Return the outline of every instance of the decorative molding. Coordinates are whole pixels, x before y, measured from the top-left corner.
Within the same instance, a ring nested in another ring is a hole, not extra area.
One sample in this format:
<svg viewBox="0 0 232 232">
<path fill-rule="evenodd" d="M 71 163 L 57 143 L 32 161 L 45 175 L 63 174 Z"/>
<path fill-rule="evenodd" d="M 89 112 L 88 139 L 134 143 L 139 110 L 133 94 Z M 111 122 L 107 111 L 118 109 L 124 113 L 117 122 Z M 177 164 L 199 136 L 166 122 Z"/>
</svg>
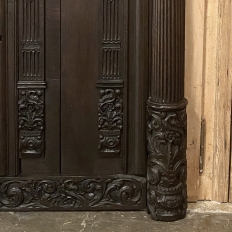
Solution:
<svg viewBox="0 0 232 232">
<path fill-rule="evenodd" d="M 186 185 L 187 171 L 186 150 L 187 122 L 186 110 L 184 109 L 177 111 L 164 112 L 155 110 L 148 106 L 148 127 L 147 131 L 148 141 L 148 151 L 149 155 L 148 162 L 148 207 L 154 219 L 163 221 L 176 220 L 185 216 L 187 207 L 187 187 Z"/>
<path fill-rule="evenodd" d="M 20 90 L 19 95 L 20 95 L 18 104 L 19 106 L 19 152 L 21 158 L 35 158 L 43 156 L 44 144 L 44 94 L 43 90 Z"/>
<path fill-rule="evenodd" d="M 124 77 L 123 70 L 121 63 L 123 60 L 123 53 L 127 46 L 122 46 L 124 26 L 123 17 L 120 17 L 120 9 L 125 6 L 122 0 L 103 0 L 102 21 L 102 32 L 100 40 L 101 46 L 100 52 L 101 54 L 100 71 L 101 69 L 100 77 L 96 87 L 100 90 L 99 109 L 99 136 L 100 140 L 99 145 L 100 154 L 104 157 L 122 157 L 123 138 L 123 109 L 124 105 L 123 100 Z"/>
<path fill-rule="evenodd" d="M 19 76 L 17 86 L 19 90 L 19 98 L 18 102 L 19 108 L 19 148 L 20 158 L 36 158 L 44 156 L 44 120 L 45 94 L 44 90 L 46 87 L 44 72 L 44 20 L 45 22 L 44 13 L 44 0 L 23 0 L 18 3 L 19 25 Z"/>
<path fill-rule="evenodd" d="M 120 59 L 119 55 L 121 48 L 121 42 L 119 28 L 119 24 L 120 20 L 119 15 L 119 0 L 103 0 L 103 38 L 102 45 L 101 49 L 103 54 L 102 55 L 103 59 L 102 60 L 102 79 L 112 80 L 121 79 L 120 75 L 119 60 Z"/>
<path fill-rule="evenodd" d="M 79 210 L 122 209 L 144 209 L 146 206 L 146 195 L 145 191 L 146 179 L 140 177 L 125 175 L 116 175 L 101 178 L 75 177 L 48 177 L 44 179 L 3 178 L 0 178 L 0 210 L 18 210 L 22 211 L 35 210 Z"/>
</svg>

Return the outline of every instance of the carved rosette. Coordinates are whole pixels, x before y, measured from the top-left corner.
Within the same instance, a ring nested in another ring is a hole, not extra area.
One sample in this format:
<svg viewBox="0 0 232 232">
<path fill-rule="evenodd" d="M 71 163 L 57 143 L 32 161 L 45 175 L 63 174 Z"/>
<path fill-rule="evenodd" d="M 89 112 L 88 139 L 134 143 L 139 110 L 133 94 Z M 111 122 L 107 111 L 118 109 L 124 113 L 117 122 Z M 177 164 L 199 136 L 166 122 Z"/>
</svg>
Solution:
<svg viewBox="0 0 232 232">
<path fill-rule="evenodd" d="M 147 178 L 148 190 L 148 208 L 152 216 L 155 220 L 170 221 L 179 219 L 185 217 L 187 206 L 187 195 L 186 176 L 187 172 L 186 155 L 186 139 L 187 123 L 186 110 L 182 109 L 177 111 L 170 111 L 164 112 L 155 110 L 151 107 L 148 107 L 147 135 L 148 139 L 148 150 L 149 154 L 148 161 L 148 174 Z"/>
<path fill-rule="evenodd" d="M 16 209 L 27 210 L 36 210 L 40 209 L 55 210 L 74 210 L 107 209 L 111 207 L 118 209 L 144 209 L 146 196 L 144 191 L 146 180 L 143 178 L 132 176 L 119 175 L 117 176 L 111 176 L 104 178 L 91 178 L 77 177 L 73 178 L 67 177 L 54 177 L 46 179 L 28 180 L 18 178 L 13 180 L 8 179 L 0 181 L 0 209 L 5 210 L 12 210 Z"/>
</svg>

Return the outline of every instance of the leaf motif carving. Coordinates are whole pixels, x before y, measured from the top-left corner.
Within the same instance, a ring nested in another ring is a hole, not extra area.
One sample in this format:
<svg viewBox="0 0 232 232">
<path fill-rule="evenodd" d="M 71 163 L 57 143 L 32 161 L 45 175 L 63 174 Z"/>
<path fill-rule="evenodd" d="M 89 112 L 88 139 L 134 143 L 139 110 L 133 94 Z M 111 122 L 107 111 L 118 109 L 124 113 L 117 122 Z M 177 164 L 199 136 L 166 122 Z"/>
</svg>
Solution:
<svg viewBox="0 0 232 232">
<path fill-rule="evenodd" d="M 103 89 L 100 91 L 99 108 L 98 112 L 99 118 L 99 125 L 98 127 L 100 131 L 100 141 L 99 148 L 101 153 L 110 156 L 115 156 L 115 154 L 120 157 L 121 147 L 121 138 L 123 123 L 123 105 L 122 94 L 120 89 Z"/>
<path fill-rule="evenodd" d="M 162 220 L 166 220 L 166 218 L 171 218 L 174 220 L 185 216 L 187 205 L 185 194 L 186 195 L 186 177 L 187 170 L 186 165 L 186 127 L 187 123 L 186 111 L 185 109 L 175 112 L 162 112 L 154 110 L 152 107 L 148 107 L 148 125 L 147 129 L 148 145 L 148 150 L 149 154 L 148 161 L 148 207 L 154 219 Z"/>
<path fill-rule="evenodd" d="M 99 178 L 98 179 L 78 178 L 62 178 L 42 180 L 12 180 L 0 181 L 0 209 L 39 209 L 37 208 L 46 209 L 56 209 L 58 210 L 73 209 L 106 208 L 110 206 L 114 206 L 119 209 L 130 207 L 140 208 L 145 206 L 145 196 L 144 192 L 145 184 L 145 179 L 133 177 L 127 176 L 122 176 L 118 177 L 115 177 L 103 179 Z"/>
<path fill-rule="evenodd" d="M 21 158 L 34 157 L 34 158 L 42 156 L 44 148 L 44 94 L 43 90 L 21 90 L 19 96 L 18 106 L 19 128 L 19 151 Z"/>
</svg>

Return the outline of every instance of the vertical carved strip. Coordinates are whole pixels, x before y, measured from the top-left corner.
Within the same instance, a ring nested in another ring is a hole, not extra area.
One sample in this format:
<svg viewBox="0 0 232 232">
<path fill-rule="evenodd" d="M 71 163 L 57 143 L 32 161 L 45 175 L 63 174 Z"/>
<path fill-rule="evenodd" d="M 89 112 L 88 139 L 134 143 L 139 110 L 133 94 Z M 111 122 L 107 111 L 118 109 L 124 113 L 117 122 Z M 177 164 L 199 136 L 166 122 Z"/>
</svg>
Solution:
<svg viewBox="0 0 232 232">
<path fill-rule="evenodd" d="M 102 156 L 118 157 L 122 156 L 122 148 L 123 144 L 122 140 L 123 126 L 123 94 L 124 78 L 123 67 L 120 66 L 120 62 L 122 62 L 124 58 L 122 52 L 127 46 L 122 47 L 122 41 L 120 38 L 119 34 L 124 32 L 120 28 L 123 23 L 123 18 L 119 18 L 120 7 L 123 7 L 123 1 L 117 0 L 102 0 L 103 14 L 102 21 L 103 29 L 103 35 L 101 35 L 101 51 L 102 57 L 100 78 L 96 86 L 100 89 L 99 110 L 98 109 L 99 117 L 99 130 L 100 136 L 99 149 Z"/>
<path fill-rule="evenodd" d="M 19 152 L 21 158 L 34 158 L 43 156 L 44 150 L 44 103 L 45 105 L 44 96 L 45 94 L 44 89 L 46 88 L 44 72 L 44 25 L 45 21 L 44 16 L 44 0 L 20 0 L 19 5 L 19 70 L 18 84 L 19 94 L 18 108 L 19 116 Z"/>
<path fill-rule="evenodd" d="M 19 56 L 20 54 L 19 63 L 19 81 L 44 81 L 44 12 L 40 8 L 44 9 L 44 1 L 32 0 L 19 0 L 19 32 L 20 36 L 19 40 Z"/>
<path fill-rule="evenodd" d="M 186 177 L 187 173 L 186 166 L 186 128 L 187 124 L 186 109 L 187 101 L 184 97 L 184 66 L 185 10 L 185 0 L 151 0 L 150 35 L 151 35 L 150 42 L 151 51 L 150 62 L 150 95 L 147 108 L 148 113 L 147 126 L 148 150 L 148 208 L 154 220 L 169 221 L 177 220 L 185 217 L 187 205 L 187 198 Z"/>
</svg>

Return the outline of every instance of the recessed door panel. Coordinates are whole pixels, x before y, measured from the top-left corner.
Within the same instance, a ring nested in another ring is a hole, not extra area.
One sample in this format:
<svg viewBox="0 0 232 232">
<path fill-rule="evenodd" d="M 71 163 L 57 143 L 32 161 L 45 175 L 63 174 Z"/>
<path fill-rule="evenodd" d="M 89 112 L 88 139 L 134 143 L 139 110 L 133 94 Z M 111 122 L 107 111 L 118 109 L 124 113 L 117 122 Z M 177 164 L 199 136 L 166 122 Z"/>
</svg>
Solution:
<svg viewBox="0 0 232 232">
<path fill-rule="evenodd" d="M 125 170 L 125 154 L 126 143 L 122 141 L 125 140 L 126 106 L 126 92 L 123 92 L 124 81 L 126 78 L 124 70 L 122 57 L 125 57 L 126 46 L 123 33 L 125 24 L 124 17 L 124 10 L 120 14 L 120 9 L 125 10 L 124 1 L 72 0 L 62 2 L 61 32 L 61 50 L 62 56 L 61 77 L 61 173 L 82 175 L 123 173 Z"/>
</svg>

